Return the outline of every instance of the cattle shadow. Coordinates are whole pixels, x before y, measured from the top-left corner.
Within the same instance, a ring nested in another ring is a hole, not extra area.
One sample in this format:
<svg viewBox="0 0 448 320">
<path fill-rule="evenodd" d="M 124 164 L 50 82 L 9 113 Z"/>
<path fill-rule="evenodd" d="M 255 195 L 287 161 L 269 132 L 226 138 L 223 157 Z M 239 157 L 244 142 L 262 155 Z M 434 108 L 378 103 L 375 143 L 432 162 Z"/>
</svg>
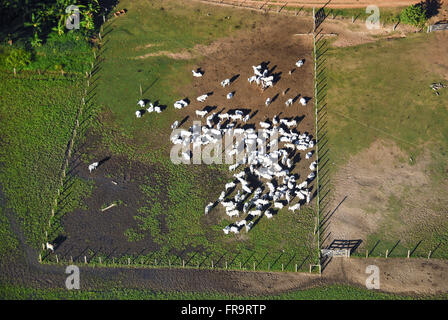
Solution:
<svg viewBox="0 0 448 320">
<path fill-rule="evenodd" d="M 228 80 L 230 80 L 230 84 L 231 84 L 235 81 L 240 77 L 240 74 L 237 74 L 233 76 Z"/>
</svg>

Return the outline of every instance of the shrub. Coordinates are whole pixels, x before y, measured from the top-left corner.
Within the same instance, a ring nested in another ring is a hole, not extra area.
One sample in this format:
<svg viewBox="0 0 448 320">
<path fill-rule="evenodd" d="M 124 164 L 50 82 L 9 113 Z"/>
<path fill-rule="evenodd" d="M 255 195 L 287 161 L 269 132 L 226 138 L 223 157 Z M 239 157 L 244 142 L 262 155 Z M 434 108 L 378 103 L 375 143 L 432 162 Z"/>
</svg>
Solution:
<svg viewBox="0 0 448 320">
<path fill-rule="evenodd" d="M 420 4 L 415 4 L 417 5 L 412 5 L 406 8 L 401 12 L 400 17 L 401 22 L 415 26 L 420 27 L 424 25 L 424 24 L 427 20 L 427 16 L 425 8 Z"/>
<path fill-rule="evenodd" d="M 9 55 L 6 59 L 6 66 L 10 68 L 15 68 L 18 70 L 22 69 L 28 65 L 31 61 L 31 53 L 23 49 L 19 48 L 16 48 L 12 49 Z"/>
</svg>

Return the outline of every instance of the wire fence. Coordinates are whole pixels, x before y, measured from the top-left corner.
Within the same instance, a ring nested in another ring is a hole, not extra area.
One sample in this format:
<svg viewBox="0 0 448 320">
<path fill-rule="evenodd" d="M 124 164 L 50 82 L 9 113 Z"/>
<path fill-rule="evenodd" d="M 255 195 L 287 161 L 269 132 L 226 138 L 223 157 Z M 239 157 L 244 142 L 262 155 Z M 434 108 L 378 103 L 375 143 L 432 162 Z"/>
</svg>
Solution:
<svg viewBox="0 0 448 320">
<path fill-rule="evenodd" d="M 89 112 L 93 111 L 91 99 L 92 100 L 94 88 L 91 87 L 92 83 L 92 77 L 99 69 L 99 65 L 101 62 L 101 58 L 94 53 L 94 61 L 90 66 L 90 71 L 85 72 L 86 87 L 81 98 L 80 104 L 76 115 L 75 120 L 70 139 L 69 139 L 65 153 L 64 158 L 59 177 L 58 186 L 50 209 L 50 213 L 48 219 L 48 224 L 43 231 L 44 236 L 43 237 L 42 250 L 39 256 L 39 261 L 42 262 L 44 256 L 48 254 L 47 242 L 51 244 L 50 240 L 57 236 L 58 227 L 56 226 L 59 224 L 58 217 L 56 217 L 60 203 L 65 199 L 64 194 L 69 193 L 69 183 L 71 179 L 69 172 L 71 172 L 70 165 L 73 165 L 70 162 L 75 145 L 81 136 L 78 131 L 86 127 L 86 122 L 91 116 Z M 100 41 L 99 46 L 101 47 L 102 43 Z M 38 72 L 39 76 L 41 76 L 41 72 Z M 101 34 L 102 27 L 100 27 L 100 32 Z M 63 72 L 61 76 L 64 76 Z"/>
<path fill-rule="evenodd" d="M 317 197 L 316 229 L 317 245 L 319 252 L 319 258 L 322 241 L 321 237 L 322 221 L 322 205 L 327 195 L 325 192 L 327 184 L 322 184 L 327 178 L 327 172 L 323 171 L 328 162 L 327 144 L 325 128 L 325 117 L 326 103 L 325 99 L 326 95 L 326 81 L 324 60 L 324 55 L 326 51 L 326 40 L 323 38 L 321 26 L 326 16 L 323 7 L 316 11 L 313 7 L 313 48 L 314 70 L 314 97 L 315 119 L 316 158 L 318 164 L 316 171 Z M 321 259 L 319 259 L 319 271 L 321 272 Z"/>
<path fill-rule="evenodd" d="M 269 250 L 254 250 L 246 249 L 234 252 L 209 253 L 199 250 L 191 250 L 178 253 L 155 251 L 146 252 L 143 250 L 136 254 L 126 253 L 132 250 L 130 248 L 121 253 L 117 253 L 115 248 L 107 253 L 103 250 L 92 249 L 87 247 L 75 254 L 67 252 L 58 252 L 54 254 L 48 251 L 41 258 L 41 263 L 56 264 L 83 264 L 107 267 L 114 266 L 165 268 L 219 269 L 228 270 L 279 272 L 306 272 L 310 270 L 310 266 L 314 264 L 314 256 L 311 250 L 308 254 L 299 254 L 296 252 L 287 252 L 281 251 L 273 252 Z"/>
</svg>

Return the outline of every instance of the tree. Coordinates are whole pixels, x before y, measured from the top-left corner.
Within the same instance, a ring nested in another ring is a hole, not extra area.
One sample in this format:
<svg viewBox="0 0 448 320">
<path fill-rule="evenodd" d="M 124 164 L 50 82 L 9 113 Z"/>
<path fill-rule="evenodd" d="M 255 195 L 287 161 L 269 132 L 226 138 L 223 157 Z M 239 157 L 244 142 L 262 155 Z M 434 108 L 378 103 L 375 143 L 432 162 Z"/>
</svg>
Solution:
<svg viewBox="0 0 448 320">
<path fill-rule="evenodd" d="M 418 4 L 412 5 L 406 8 L 401 12 L 400 17 L 400 21 L 404 23 L 412 25 L 418 27 L 422 27 L 425 23 L 427 20 L 427 16 L 426 11 L 422 4 L 420 3 Z"/>
<path fill-rule="evenodd" d="M 31 62 L 31 53 L 23 49 L 19 48 L 14 48 L 6 59 L 6 63 L 8 67 L 13 68 L 17 68 L 15 69 L 20 70 L 22 69 Z"/>
</svg>

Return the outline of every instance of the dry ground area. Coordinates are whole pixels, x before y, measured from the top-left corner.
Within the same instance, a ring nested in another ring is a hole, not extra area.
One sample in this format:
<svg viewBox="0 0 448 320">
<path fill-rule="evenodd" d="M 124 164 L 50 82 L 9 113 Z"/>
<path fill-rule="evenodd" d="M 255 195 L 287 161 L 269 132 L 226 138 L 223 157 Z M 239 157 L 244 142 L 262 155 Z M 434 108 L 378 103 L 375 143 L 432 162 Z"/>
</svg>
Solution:
<svg viewBox="0 0 448 320">
<path fill-rule="evenodd" d="M 425 234 L 430 237 L 434 232 L 443 233 L 446 209 L 448 205 L 446 194 L 448 187 L 447 181 L 441 181 L 439 186 L 435 187 L 435 183 L 430 177 L 432 164 L 439 155 L 435 152 L 428 151 L 431 144 L 428 142 L 424 152 L 411 164 L 408 154 L 400 149 L 393 140 L 387 140 L 377 139 L 368 148 L 350 157 L 346 164 L 339 168 L 332 178 L 334 187 L 332 191 L 333 197 L 330 208 L 337 208 L 330 220 L 327 234 L 330 234 L 325 244 L 329 244 L 334 239 L 360 239 L 364 241 L 372 234 L 381 235 L 386 241 L 390 236 L 390 241 L 395 241 L 401 240 L 401 244 L 405 243 L 412 250 L 410 243 L 416 243 L 421 235 Z M 417 50 L 412 53 L 422 64 L 426 70 L 440 74 L 444 79 L 448 79 L 448 33 L 441 32 L 434 35 L 436 39 L 423 50 Z"/>
</svg>

